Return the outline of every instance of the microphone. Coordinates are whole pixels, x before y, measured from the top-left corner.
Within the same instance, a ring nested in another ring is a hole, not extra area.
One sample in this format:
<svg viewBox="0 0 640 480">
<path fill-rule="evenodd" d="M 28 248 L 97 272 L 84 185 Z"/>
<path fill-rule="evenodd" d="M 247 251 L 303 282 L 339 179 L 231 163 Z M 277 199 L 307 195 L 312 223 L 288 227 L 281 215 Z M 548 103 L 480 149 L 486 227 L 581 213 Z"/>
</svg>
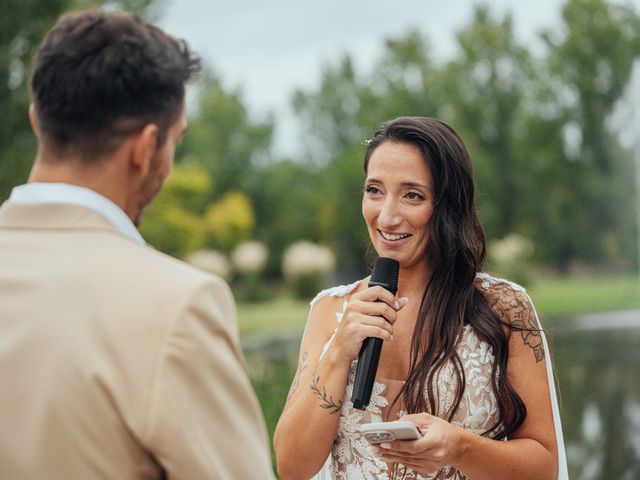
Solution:
<svg viewBox="0 0 640 480">
<path fill-rule="evenodd" d="M 370 337 L 365 339 L 359 353 L 352 396 L 352 402 L 354 407 L 358 409 L 363 410 L 369 405 L 383 342 L 381 338 Z M 397 291 L 397 286 L 399 270 L 399 261 L 392 259 L 383 257 L 379 257 L 376 261 L 368 286 L 381 286 L 395 295 Z"/>
</svg>

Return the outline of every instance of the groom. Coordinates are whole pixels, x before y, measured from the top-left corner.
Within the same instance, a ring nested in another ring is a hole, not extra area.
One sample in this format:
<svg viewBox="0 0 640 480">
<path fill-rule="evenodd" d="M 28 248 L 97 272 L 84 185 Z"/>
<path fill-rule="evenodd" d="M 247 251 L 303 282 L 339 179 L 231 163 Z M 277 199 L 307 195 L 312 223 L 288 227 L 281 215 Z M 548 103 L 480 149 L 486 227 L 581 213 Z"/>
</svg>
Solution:
<svg viewBox="0 0 640 480">
<path fill-rule="evenodd" d="M 234 301 L 225 283 L 147 247 L 136 227 L 147 204 L 154 198 L 171 169 L 176 144 L 185 133 L 184 84 L 199 68 L 199 62 L 184 43 L 128 14 L 89 10 L 64 15 L 48 33 L 35 58 L 31 79 L 32 103 L 29 114 L 38 142 L 38 152 L 27 184 L 15 188 L 0 212 L 0 479 L 273 479 L 264 423 L 245 373 L 238 343 Z"/>
</svg>

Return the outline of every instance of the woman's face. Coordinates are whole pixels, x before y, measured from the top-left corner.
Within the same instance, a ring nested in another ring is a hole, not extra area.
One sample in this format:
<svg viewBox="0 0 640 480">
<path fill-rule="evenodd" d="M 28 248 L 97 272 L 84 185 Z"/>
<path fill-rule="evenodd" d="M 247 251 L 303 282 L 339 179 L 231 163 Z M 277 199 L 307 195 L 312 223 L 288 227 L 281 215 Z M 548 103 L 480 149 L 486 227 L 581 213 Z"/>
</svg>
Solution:
<svg viewBox="0 0 640 480">
<path fill-rule="evenodd" d="M 385 141 L 376 148 L 370 156 L 362 204 L 362 211 L 372 243 L 379 256 L 397 259 L 403 268 L 411 267 L 420 263 L 424 264 L 429 237 L 429 224 L 433 211 L 434 192 L 432 175 L 420 150 L 412 144 L 392 141 Z"/>
</svg>

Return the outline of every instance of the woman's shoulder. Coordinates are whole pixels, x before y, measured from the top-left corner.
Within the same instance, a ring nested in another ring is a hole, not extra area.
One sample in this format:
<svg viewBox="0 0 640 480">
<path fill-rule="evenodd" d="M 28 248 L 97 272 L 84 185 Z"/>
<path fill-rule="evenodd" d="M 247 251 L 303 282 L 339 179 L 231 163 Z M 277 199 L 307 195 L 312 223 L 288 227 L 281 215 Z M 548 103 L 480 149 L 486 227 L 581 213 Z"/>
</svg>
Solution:
<svg viewBox="0 0 640 480">
<path fill-rule="evenodd" d="M 347 285 L 341 285 L 326 289 L 318 293 L 310 303 L 310 311 L 303 337 L 307 337 L 309 332 L 313 333 L 310 337 L 327 339 L 331 333 L 335 331 L 336 323 L 340 323 L 348 302 L 348 296 L 357 290 L 363 280 L 358 281 Z"/>
<path fill-rule="evenodd" d="M 321 291 L 311 300 L 310 305 L 312 307 L 317 303 L 326 298 L 332 298 L 336 299 L 343 298 L 354 292 L 360 285 L 363 281 L 363 279 L 357 281 L 350 284 L 344 285 L 335 286 Z"/>
<path fill-rule="evenodd" d="M 476 288 L 484 295 L 492 309 L 503 321 L 513 324 L 523 317 L 527 318 L 535 317 L 535 311 L 531 300 L 525 288 L 515 282 L 489 274 L 490 273 L 481 272 L 476 275 Z"/>
</svg>

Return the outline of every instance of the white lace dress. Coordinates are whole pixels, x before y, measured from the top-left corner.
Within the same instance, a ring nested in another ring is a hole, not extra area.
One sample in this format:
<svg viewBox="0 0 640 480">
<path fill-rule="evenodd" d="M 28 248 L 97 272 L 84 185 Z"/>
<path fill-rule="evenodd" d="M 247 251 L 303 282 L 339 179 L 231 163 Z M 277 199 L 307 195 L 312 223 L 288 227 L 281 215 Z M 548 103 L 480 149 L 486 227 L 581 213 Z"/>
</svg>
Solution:
<svg viewBox="0 0 640 480">
<path fill-rule="evenodd" d="M 351 399 L 355 376 L 356 360 L 351 366 L 336 436 L 331 454 L 321 471 L 314 480 L 351 480 L 366 479 L 389 480 L 389 465 L 371 454 L 368 443 L 359 432 L 358 425 L 371 422 L 395 420 L 404 414 L 400 402 L 392 403 L 404 382 L 376 378 L 369 405 L 365 411 L 354 408 Z M 456 350 L 463 366 L 466 383 L 462 398 L 451 423 L 476 433 L 481 434 L 493 426 L 498 418 L 497 402 L 491 386 L 491 372 L 495 358 L 488 344 L 480 340 L 471 326 L 467 325 L 463 330 Z M 436 376 L 438 397 L 436 401 L 439 416 L 446 417 L 454 402 L 458 380 L 451 361 L 441 368 Z M 408 480 L 442 480 L 447 479 L 462 480 L 468 478 L 450 466 L 430 476 L 420 475 L 412 470 L 402 467 L 397 471 Z M 321 298 L 330 295 L 344 298 L 341 311 L 336 312 L 336 321 L 340 323 L 348 301 L 348 295 L 358 286 L 358 282 L 351 285 L 336 287 L 322 292 L 312 301 L 312 305 Z M 562 434 L 553 385 L 550 376 L 550 382 L 559 447 L 560 479 L 567 479 Z M 513 288 L 524 293 L 523 287 L 484 274 L 478 274 L 484 289 L 489 289 L 494 285 L 507 283 Z M 323 352 L 328 348 L 332 338 L 325 345 Z M 546 368 L 551 371 L 549 363 Z"/>
</svg>

